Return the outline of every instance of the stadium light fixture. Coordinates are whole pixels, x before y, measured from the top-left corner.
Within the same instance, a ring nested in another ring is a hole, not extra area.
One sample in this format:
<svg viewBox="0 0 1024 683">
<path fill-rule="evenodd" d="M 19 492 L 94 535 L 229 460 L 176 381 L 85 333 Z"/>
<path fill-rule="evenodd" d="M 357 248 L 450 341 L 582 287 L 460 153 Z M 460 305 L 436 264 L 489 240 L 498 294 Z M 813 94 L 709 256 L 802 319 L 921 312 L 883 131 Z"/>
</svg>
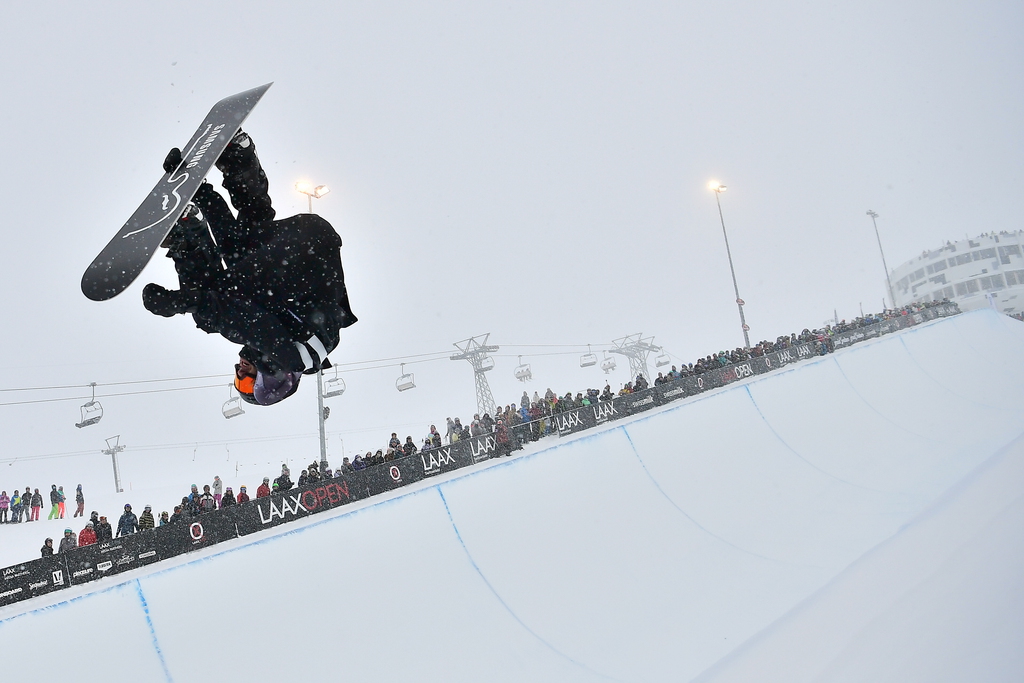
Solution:
<svg viewBox="0 0 1024 683">
<path fill-rule="evenodd" d="M 330 192 L 329 186 L 321 185 L 314 187 L 312 183 L 304 181 L 299 181 L 295 183 L 295 189 L 308 197 L 308 212 L 312 214 L 312 198 L 321 198 Z"/>
</svg>

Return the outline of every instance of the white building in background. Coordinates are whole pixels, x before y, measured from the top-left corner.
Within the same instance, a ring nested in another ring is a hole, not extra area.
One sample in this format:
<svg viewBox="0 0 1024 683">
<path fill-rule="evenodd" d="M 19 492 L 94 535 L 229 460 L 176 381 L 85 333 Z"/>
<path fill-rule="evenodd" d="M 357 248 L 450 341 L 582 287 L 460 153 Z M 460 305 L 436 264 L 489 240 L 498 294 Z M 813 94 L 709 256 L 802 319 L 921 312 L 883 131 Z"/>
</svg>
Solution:
<svg viewBox="0 0 1024 683">
<path fill-rule="evenodd" d="M 938 249 L 924 252 L 918 257 L 895 268 L 890 275 L 895 299 L 897 306 L 946 298 L 957 303 L 963 311 L 991 306 L 1004 313 L 1012 314 L 1024 311 L 1024 231 L 985 234 L 975 238 L 949 243 Z"/>
</svg>

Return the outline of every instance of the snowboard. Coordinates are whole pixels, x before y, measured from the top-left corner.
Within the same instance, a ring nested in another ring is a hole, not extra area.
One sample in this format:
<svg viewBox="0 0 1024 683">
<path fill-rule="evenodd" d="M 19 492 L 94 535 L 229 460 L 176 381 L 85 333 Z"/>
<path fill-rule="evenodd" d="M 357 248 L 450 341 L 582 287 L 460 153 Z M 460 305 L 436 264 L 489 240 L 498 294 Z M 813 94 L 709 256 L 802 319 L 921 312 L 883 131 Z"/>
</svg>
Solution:
<svg viewBox="0 0 1024 683">
<path fill-rule="evenodd" d="M 173 227 L 219 157 L 249 114 L 272 84 L 268 84 L 227 97 L 215 104 L 182 151 L 182 161 L 178 168 L 164 175 L 130 218 L 87 268 L 82 278 L 81 287 L 85 296 L 94 301 L 108 300 L 124 291 L 139 275 L 153 256 L 157 248 Z"/>
</svg>

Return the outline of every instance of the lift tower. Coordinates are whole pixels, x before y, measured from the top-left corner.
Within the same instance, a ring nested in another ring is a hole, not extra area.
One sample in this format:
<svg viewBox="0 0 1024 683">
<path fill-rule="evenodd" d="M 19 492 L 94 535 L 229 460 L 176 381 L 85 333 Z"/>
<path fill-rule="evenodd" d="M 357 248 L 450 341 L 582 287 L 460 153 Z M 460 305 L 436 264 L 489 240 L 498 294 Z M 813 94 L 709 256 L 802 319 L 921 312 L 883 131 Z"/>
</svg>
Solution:
<svg viewBox="0 0 1024 683">
<path fill-rule="evenodd" d="M 485 373 L 494 368 L 494 360 L 487 354 L 498 351 L 499 347 L 495 345 L 487 345 L 489 333 L 484 335 L 467 339 L 453 344 L 461 353 L 451 355 L 450 360 L 468 360 L 473 367 L 475 383 L 477 410 L 480 415 L 487 413 L 494 417 L 496 406 Z"/>
<path fill-rule="evenodd" d="M 623 355 L 629 360 L 630 368 L 630 381 L 634 380 L 639 375 L 643 376 L 650 386 L 651 383 L 647 363 L 648 354 L 661 352 L 662 348 L 652 344 L 653 337 L 643 338 L 642 333 L 637 333 L 612 341 L 616 348 L 610 349 L 611 353 Z"/>
</svg>

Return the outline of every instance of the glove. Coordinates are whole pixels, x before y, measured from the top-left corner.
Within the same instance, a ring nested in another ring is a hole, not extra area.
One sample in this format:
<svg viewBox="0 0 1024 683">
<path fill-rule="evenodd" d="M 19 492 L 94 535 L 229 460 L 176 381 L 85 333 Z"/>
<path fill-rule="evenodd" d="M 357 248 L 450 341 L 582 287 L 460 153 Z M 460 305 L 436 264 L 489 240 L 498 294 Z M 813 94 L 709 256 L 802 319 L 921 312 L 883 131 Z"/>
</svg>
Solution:
<svg viewBox="0 0 1024 683">
<path fill-rule="evenodd" d="M 175 147 L 170 150 L 163 163 L 163 168 L 166 173 L 172 173 L 182 162 L 182 157 L 180 149 Z"/>
</svg>

